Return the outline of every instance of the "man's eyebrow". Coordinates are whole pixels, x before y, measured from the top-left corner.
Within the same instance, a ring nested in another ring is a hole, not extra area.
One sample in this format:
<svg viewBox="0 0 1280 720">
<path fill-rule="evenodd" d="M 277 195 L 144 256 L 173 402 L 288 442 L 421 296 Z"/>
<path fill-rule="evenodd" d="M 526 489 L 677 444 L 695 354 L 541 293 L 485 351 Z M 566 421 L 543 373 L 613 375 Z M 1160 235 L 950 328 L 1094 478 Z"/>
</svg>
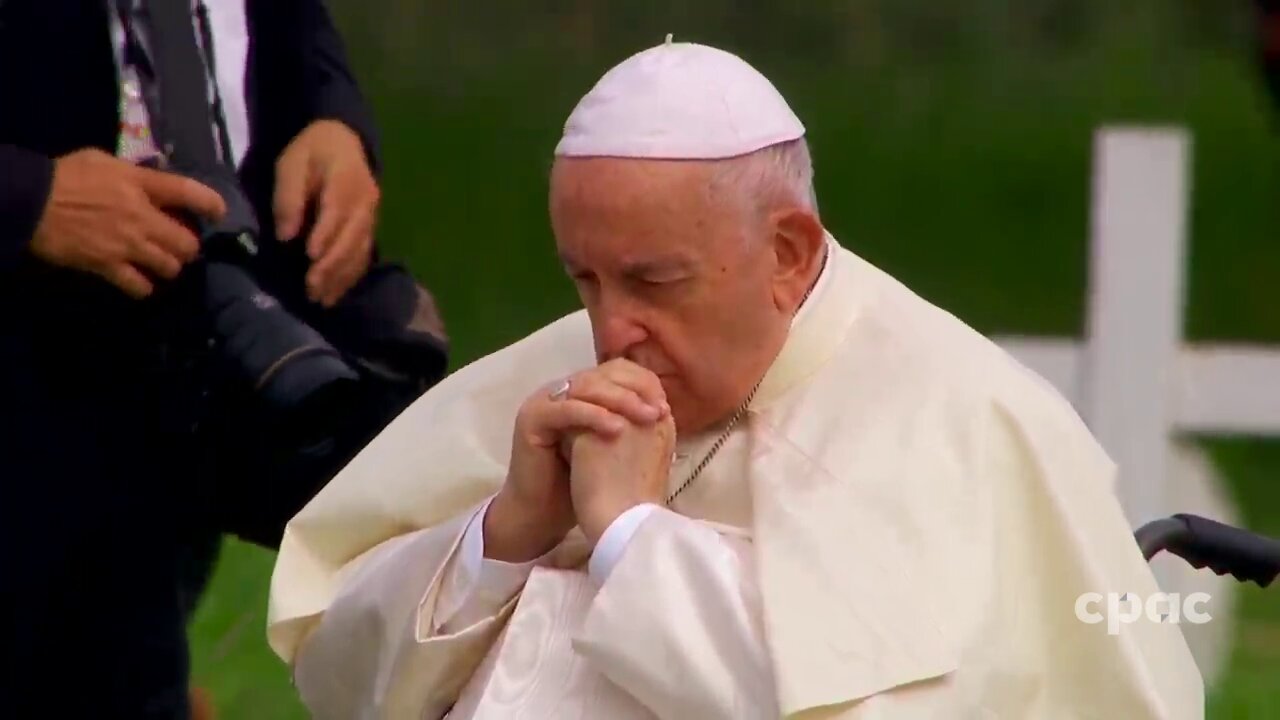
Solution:
<svg viewBox="0 0 1280 720">
<path fill-rule="evenodd" d="M 693 267 L 695 261 L 683 255 L 673 254 L 654 258 L 648 258 L 640 260 L 625 261 L 621 262 L 621 272 L 626 275 L 640 277 L 674 271 L 685 271 Z M 558 252 L 557 257 L 566 270 L 571 273 L 577 272 L 581 268 L 566 253 Z"/>
</svg>

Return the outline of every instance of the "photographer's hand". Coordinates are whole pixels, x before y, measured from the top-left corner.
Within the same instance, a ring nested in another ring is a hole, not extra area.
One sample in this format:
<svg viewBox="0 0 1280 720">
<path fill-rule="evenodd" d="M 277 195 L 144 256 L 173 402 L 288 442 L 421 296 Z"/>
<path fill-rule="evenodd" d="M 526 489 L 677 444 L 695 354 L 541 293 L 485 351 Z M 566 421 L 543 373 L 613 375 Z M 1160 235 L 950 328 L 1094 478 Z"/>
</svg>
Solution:
<svg viewBox="0 0 1280 720">
<path fill-rule="evenodd" d="M 183 265 L 198 256 L 199 242 L 193 233 L 165 210 L 189 212 L 218 219 L 227 211 L 219 193 L 191 179 L 134 165 L 96 149 L 85 149 L 55 159 L 52 191 L 29 247 L 34 256 L 54 265 L 99 275 L 135 298 L 147 297 L 154 289 L 152 277 L 172 279 L 178 275 Z"/>
<path fill-rule="evenodd" d="M 332 120 L 320 120 L 311 124 L 292 141 L 278 160 L 274 208 L 277 236 L 284 241 L 292 240 L 300 230 L 307 207 L 318 201 L 317 219 L 305 246 L 312 265 L 306 280 L 308 293 L 312 300 L 328 307 L 335 303 L 363 277 L 371 262 L 374 230 L 380 192 L 368 164 L 360 138 L 347 126 Z"/>
</svg>

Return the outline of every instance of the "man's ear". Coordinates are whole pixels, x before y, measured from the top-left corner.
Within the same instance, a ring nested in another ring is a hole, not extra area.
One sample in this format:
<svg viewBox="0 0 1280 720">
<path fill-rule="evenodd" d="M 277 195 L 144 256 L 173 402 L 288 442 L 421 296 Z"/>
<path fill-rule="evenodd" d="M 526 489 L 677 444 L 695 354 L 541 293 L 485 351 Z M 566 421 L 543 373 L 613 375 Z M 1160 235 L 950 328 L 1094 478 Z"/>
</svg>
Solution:
<svg viewBox="0 0 1280 720">
<path fill-rule="evenodd" d="M 791 314 L 797 310 L 804 296 L 818 277 L 824 257 L 825 231 L 817 217 L 810 211 L 800 208 L 790 208 L 776 212 L 771 218 L 772 239 L 776 262 L 773 283 L 775 304 L 782 313 Z"/>
</svg>

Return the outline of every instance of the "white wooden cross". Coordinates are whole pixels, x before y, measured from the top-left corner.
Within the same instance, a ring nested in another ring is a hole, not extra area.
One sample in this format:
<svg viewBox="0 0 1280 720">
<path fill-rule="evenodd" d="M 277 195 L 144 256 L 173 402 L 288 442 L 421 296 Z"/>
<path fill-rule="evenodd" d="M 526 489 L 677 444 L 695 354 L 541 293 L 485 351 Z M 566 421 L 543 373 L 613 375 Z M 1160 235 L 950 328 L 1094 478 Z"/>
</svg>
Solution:
<svg viewBox="0 0 1280 720">
<path fill-rule="evenodd" d="M 1182 342 L 1188 197 L 1189 138 L 1181 128 L 1101 128 L 1095 136 L 1087 335 L 1085 339 L 997 337 L 1001 345 L 1056 386 L 1072 402 L 1120 468 L 1119 492 L 1126 515 L 1133 526 L 1187 509 L 1172 506 L 1167 491 L 1171 468 L 1171 439 L 1178 434 L 1280 436 L 1280 348 L 1231 344 L 1189 344 Z"/>
</svg>

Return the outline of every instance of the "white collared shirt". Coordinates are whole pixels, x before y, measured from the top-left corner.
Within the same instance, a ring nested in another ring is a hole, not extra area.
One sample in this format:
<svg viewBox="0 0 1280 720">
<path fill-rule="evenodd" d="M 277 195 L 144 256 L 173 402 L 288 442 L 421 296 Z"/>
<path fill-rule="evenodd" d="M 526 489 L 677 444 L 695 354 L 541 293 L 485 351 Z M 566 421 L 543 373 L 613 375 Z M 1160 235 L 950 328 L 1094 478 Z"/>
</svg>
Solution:
<svg viewBox="0 0 1280 720">
<path fill-rule="evenodd" d="M 249 145 L 249 125 L 245 89 L 247 60 L 249 44 L 245 0 L 210 0 L 206 4 L 214 48 L 215 72 L 231 147 L 231 155 L 237 166 L 242 162 Z M 110 29 L 121 92 L 121 130 L 116 156 L 131 162 L 139 162 L 159 153 L 151 132 L 149 116 L 136 72 L 124 62 L 125 35 L 119 16 L 112 7 L 110 14 Z M 214 128 L 215 147 L 221 143 L 220 135 Z M 213 85 L 210 81 L 209 97 L 212 102 Z M 197 29 L 196 38 L 199 43 L 201 36 Z M 193 27 L 196 22 L 193 11 Z"/>
</svg>

